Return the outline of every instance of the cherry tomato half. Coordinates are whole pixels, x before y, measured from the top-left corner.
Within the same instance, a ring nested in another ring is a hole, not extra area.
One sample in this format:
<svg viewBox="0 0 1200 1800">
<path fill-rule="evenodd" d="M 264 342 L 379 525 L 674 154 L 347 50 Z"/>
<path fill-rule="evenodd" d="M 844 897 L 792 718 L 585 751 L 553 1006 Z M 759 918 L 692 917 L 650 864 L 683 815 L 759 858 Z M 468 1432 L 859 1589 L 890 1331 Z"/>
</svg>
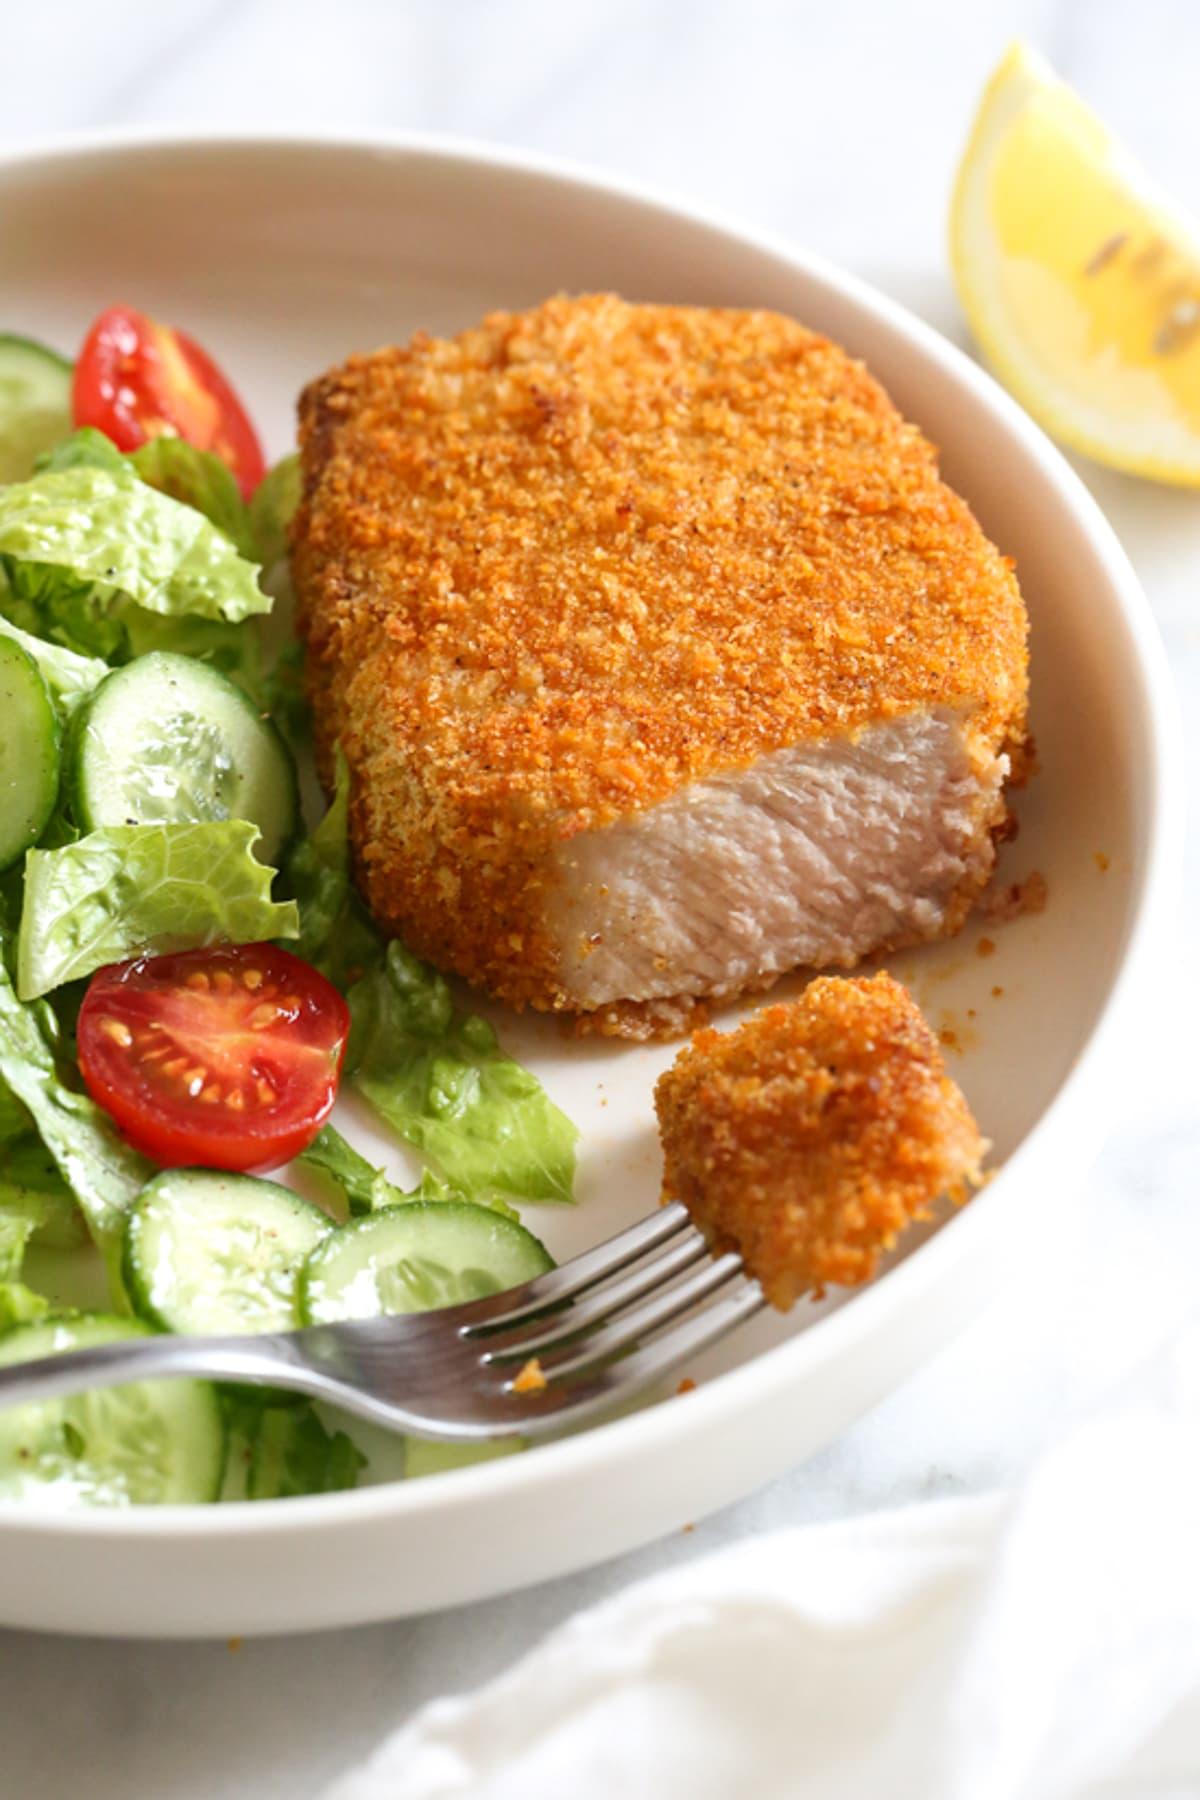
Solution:
<svg viewBox="0 0 1200 1800">
<path fill-rule="evenodd" d="M 150 438 L 168 433 L 180 436 L 198 448 L 213 451 L 230 466 L 247 500 L 264 475 L 265 464 L 258 436 L 232 386 L 206 352 L 181 330 L 165 326 L 129 307 L 113 306 L 101 313 L 88 332 L 74 372 L 73 415 L 76 427 L 91 426 L 103 431 L 122 451 L 132 451 Z"/>
<path fill-rule="evenodd" d="M 78 1019 L 79 1063 L 87 1089 L 135 1147 L 165 1166 L 202 1166 L 247 1171 L 270 1169 L 292 1158 L 312 1141 L 333 1108 L 350 1025 L 346 1002 L 323 975 L 290 953 L 265 943 L 211 948 L 137 959 L 98 970 L 90 982 Z"/>
</svg>

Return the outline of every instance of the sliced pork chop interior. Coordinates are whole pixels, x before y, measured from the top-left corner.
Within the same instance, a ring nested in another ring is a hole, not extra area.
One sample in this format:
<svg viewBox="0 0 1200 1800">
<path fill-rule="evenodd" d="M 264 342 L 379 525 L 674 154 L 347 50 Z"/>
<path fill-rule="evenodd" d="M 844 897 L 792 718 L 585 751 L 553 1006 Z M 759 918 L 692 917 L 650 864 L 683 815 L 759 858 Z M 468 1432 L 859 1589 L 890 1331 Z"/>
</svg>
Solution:
<svg viewBox="0 0 1200 1800">
<path fill-rule="evenodd" d="M 911 714 L 847 737 L 767 753 L 746 770 L 716 774 L 687 786 L 653 808 L 570 841 L 560 849 L 549 916 L 558 941 L 564 983 L 582 1007 L 593 1008 L 625 998 L 729 994 L 796 967 L 850 967 L 875 948 L 940 936 L 960 923 L 967 898 L 991 864 L 991 830 L 1003 816 L 1003 782 L 1009 758 L 973 759 L 961 719 L 949 711 Z"/>
</svg>

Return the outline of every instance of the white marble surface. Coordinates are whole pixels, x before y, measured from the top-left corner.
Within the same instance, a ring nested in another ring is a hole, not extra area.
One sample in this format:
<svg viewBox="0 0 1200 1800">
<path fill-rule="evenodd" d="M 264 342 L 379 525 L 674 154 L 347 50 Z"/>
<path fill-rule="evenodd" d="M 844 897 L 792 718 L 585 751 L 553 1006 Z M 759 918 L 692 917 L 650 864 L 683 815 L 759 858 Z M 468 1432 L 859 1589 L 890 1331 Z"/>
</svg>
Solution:
<svg viewBox="0 0 1200 1800">
<path fill-rule="evenodd" d="M 793 237 L 861 272 L 957 337 L 963 335 L 943 256 L 944 207 L 954 159 L 981 80 L 1011 35 L 1026 33 L 1088 94 L 1175 192 L 1200 210 L 1199 9 L 1188 0 L 847 0 L 839 7 L 802 0 L 220 0 L 45 1 L 6 12 L 1 142 L 96 127 L 155 123 L 428 128 L 519 144 L 622 171 Z M 964 1337 L 823 1455 L 696 1531 L 580 1577 L 449 1615 L 315 1638 L 222 1645 L 120 1645 L 0 1633 L 0 1729 L 5 1793 L 210 1800 L 310 1796 L 422 1699 L 478 1681 L 580 1604 L 649 1571 L 754 1531 L 932 1494 L 979 1489 L 1010 1479 L 1178 1322 L 1200 1311 L 1200 1102 L 1189 1036 L 1180 1029 L 1177 1058 L 1149 994 L 1140 1071 L 1076 1212 L 1068 1251 L 998 1303 Z M 1200 759 L 1200 499 L 1084 470 L 1138 565 L 1162 624 L 1186 704 L 1189 760 Z M 1188 908 L 1200 906 L 1200 864 L 1191 845 Z M 1176 1005 L 1198 986 L 1184 968 L 1169 984 Z"/>
</svg>

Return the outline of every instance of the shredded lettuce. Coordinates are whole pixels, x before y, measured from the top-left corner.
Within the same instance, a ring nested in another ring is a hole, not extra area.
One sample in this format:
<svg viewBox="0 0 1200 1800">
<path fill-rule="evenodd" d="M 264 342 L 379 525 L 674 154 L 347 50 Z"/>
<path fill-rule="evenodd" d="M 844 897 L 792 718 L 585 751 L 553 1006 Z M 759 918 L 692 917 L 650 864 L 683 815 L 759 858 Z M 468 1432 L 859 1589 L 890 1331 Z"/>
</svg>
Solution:
<svg viewBox="0 0 1200 1800">
<path fill-rule="evenodd" d="M 492 1027 L 482 1017 L 457 1012 L 446 981 L 393 940 L 383 965 L 355 984 L 348 995 L 353 1024 L 348 1063 L 355 1086 L 399 1135 L 427 1159 L 435 1173 L 473 1201 L 495 1194 L 512 1201 L 571 1201 L 578 1130 L 551 1101 L 535 1077 L 501 1050 Z"/>
<path fill-rule="evenodd" d="M 271 601 L 258 584 L 256 566 L 239 555 L 227 536 L 198 511 L 141 481 L 123 458 L 119 468 L 96 466 L 93 462 L 46 470 L 26 482 L 0 489 L 0 553 L 17 606 L 7 608 L 14 622 L 82 652 L 109 657 L 128 654 L 122 613 L 131 604 L 155 614 L 237 622 L 270 609 Z"/>
<path fill-rule="evenodd" d="M 118 1249 L 128 1207 L 154 1169 L 119 1136 L 108 1117 L 87 1096 L 76 1091 L 65 1081 L 58 1054 L 58 1027 L 46 1003 L 22 1004 L 15 994 L 4 958 L 0 958 L 0 1079 L 28 1110 L 43 1144 L 80 1207 L 94 1239 L 113 1256 Z"/>
<path fill-rule="evenodd" d="M 243 819 L 217 822 L 121 826 L 95 832 L 55 851 L 31 850 L 26 859 L 25 896 L 18 942 L 17 985 L 21 1000 L 30 1000 L 100 967 L 140 952 L 161 953 L 225 941 L 242 943 L 296 935 L 299 923 L 295 901 L 275 902 L 269 897 L 274 872 L 251 853 L 261 834 L 257 826 Z"/>
</svg>

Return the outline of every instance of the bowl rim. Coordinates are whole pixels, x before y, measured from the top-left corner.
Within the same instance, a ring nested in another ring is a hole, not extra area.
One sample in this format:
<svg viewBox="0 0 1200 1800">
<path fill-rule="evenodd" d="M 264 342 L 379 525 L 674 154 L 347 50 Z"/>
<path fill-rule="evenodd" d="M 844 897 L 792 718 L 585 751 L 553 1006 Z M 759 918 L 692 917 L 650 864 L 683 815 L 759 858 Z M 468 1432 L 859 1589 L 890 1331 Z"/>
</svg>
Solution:
<svg viewBox="0 0 1200 1800">
<path fill-rule="evenodd" d="M 477 167 L 610 197 L 661 216 L 665 225 L 689 224 L 771 257 L 858 306 L 893 335 L 971 393 L 1020 444 L 1085 532 L 1109 573 L 1118 616 L 1128 631 L 1143 692 L 1149 761 L 1143 863 L 1134 873 L 1129 922 L 1116 971 L 1078 1056 L 1034 1125 L 982 1193 L 907 1258 L 816 1324 L 700 1385 L 678 1409 L 660 1404 L 538 1447 L 536 1454 L 508 1457 L 442 1475 L 266 1504 L 250 1501 L 141 1507 L 119 1512 L 38 1512 L 19 1502 L 0 1502 L 0 1533 L 8 1536 L 211 1541 L 266 1533 L 300 1533 L 392 1517 L 397 1523 L 432 1506 L 445 1515 L 483 1502 L 516 1503 L 552 1480 L 597 1474 L 612 1458 L 637 1460 L 642 1444 L 668 1445 L 714 1433 L 751 1398 L 780 1400 L 801 1373 L 837 1358 L 875 1330 L 876 1322 L 918 1288 L 932 1285 L 964 1256 L 972 1232 L 981 1230 L 1095 1074 L 1116 1041 L 1119 1022 L 1153 953 L 1158 927 L 1170 924 L 1182 878 L 1186 812 L 1182 720 L 1165 650 L 1148 599 L 1116 533 L 1083 481 L 1048 437 L 990 373 L 935 328 L 862 278 L 768 230 L 746 227 L 720 210 L 695 205 L 654 186 L 555 156 L 453 134 L 378 129 L 181 126 L 112 127 L 30 139 L 0 149 L 0 180 L 22 169 L 111 154 L 143 154 L 174 150 L 320 153 L 323 149 Z"/>
</svg>

